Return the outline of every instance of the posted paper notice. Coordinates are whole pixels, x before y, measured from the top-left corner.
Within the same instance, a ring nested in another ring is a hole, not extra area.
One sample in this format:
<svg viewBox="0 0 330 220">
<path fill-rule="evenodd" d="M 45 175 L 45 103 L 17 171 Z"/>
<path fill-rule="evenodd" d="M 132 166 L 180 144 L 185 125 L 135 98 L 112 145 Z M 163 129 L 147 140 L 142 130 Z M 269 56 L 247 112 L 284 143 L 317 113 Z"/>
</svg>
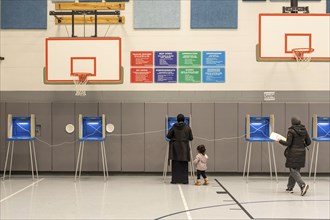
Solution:
<svg viewBox="0 0 330 220">
<path fill-rule="evenodd" d="M 270 139 L 277 141 L 280 140 L 286 141 L 286 138 L 283 136 L 277 133 L 273 132 L 272 132 L 270 136 Z"/>
</svg>

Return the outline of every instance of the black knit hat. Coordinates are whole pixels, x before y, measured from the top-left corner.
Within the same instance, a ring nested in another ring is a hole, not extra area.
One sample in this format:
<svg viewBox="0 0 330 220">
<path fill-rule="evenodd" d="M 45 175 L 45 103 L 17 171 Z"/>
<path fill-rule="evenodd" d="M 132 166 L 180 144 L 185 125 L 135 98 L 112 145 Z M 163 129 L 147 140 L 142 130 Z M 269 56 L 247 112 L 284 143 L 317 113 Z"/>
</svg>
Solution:
<svg viewBox="0 0 330 220">
<path fill-rule="evenodd" d="M 291 118 L 291 124 L 293 125 L 297 125 L 301 124 L 301 122 L 299 118 L 295 116 Z"/>
</svg>

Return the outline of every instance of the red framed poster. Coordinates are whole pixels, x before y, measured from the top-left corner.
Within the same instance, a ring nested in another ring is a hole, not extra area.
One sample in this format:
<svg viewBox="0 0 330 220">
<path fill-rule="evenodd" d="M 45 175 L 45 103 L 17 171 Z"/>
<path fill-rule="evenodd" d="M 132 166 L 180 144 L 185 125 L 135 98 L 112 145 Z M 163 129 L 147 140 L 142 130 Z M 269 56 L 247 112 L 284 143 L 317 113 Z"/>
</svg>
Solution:
<svg viewBox="0 0 330 220">
<path fill-rule="evenodd" d="M 131 68 L 131 73 L 130 75 L 131 83 L 153 83 L 153 68 Z"/>
<path fill-rule="evenodd" d="M 137 66 L 142 67 L 153 66 L 153 52 L 151 51 L 131 51 L 131 66 Z"/>
</svg>

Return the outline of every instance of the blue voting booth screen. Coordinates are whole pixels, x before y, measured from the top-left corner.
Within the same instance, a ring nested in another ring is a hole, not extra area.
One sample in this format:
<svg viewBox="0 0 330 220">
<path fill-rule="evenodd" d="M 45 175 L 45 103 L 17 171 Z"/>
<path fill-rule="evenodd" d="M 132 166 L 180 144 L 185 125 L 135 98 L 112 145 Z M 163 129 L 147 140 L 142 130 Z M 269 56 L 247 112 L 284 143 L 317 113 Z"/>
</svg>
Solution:
<svg viewBox="0 0 330 220">
<path fill-rule="evenodd" d="M 165 130 L 165 138 L 167 141 L 171 141 L 170 140 L 166 138 L 167 133 L 166 132 L 167 132 L 172 128 L 175 123 L 177 123 L 177 117 L 168 117 L 167 120 L 167 129 Z M 189 127 L 190 125 L 190 119 L 189 117 L 185 117 L 184 123 L 185 122 Z"/>
<path fill-rule="evenodd" d="M 102 117 L 83 117 L 82 122 L 83 132 L 82 137 L 83 135 L 83 138 L 97 139 L 101 139 L 102 137 Z"/>
<path fill-rule="evenodd" d="M 317 117 L 317 136 L 315 140 L 322 141 L 330 141 L 330 117 Z M 313 134 L 312 135 L 313 137 Z"/>
<path fill-rule="evenodd" d="M 31 137 L 31 117 L 13 117 L 12 120 L 12 137 L 15 138 L 27 138 Z"/>
<path fill-rule="evenodd" d="M 168 125 L 167 130 L 170 130 L 175 123 L 177 123 L 177 117 L 168 117 L 167 125 L 167 127 Z M 184 123 L 185 122 L 189 127 L 190 125 L 190 119 L 189 117 L 185 117 Z"/>
<path fill-rule="evenodd" d="M 269 138 L 270 134 L 270 129 L 269 131 L 270 125 L 270 117 L 250 117 L 250 141 L 273 141 Z"/>
</svg>

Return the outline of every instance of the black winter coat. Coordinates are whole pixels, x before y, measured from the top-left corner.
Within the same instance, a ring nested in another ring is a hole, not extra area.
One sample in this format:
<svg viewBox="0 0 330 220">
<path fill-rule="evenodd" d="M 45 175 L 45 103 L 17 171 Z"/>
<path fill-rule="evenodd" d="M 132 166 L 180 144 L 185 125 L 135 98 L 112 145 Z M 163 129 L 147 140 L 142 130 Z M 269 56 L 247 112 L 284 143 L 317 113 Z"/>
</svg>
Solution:
<svg viewBox="0 0 330 220">
<path fill-rule="evenodd" d="M 296 125 L 292 125 L 289 129 L 287 135 L 287 139 L 286 141 L 280 140 L 279 143 L 288 147 L 285 151 L 286 161 L 285 167 L 289 168 L 301 168 L 305 166 L 306 151 L 305 148 L 311 144 L 311 140 L 309 135 L 304 125 L 300 124 Z"/>
<path fill-rule="evenodd" d="M 190 150 L 189 141 L 192 141 L 193 139 L 192 131 L 190 127 L 183 122 L 177 122 L 179 123 L 175 123 L 169 131 L 166 137 L 170 140 L 169 157 L 171 160 L 182 161 L 190 161 Z"/>
</svg>

